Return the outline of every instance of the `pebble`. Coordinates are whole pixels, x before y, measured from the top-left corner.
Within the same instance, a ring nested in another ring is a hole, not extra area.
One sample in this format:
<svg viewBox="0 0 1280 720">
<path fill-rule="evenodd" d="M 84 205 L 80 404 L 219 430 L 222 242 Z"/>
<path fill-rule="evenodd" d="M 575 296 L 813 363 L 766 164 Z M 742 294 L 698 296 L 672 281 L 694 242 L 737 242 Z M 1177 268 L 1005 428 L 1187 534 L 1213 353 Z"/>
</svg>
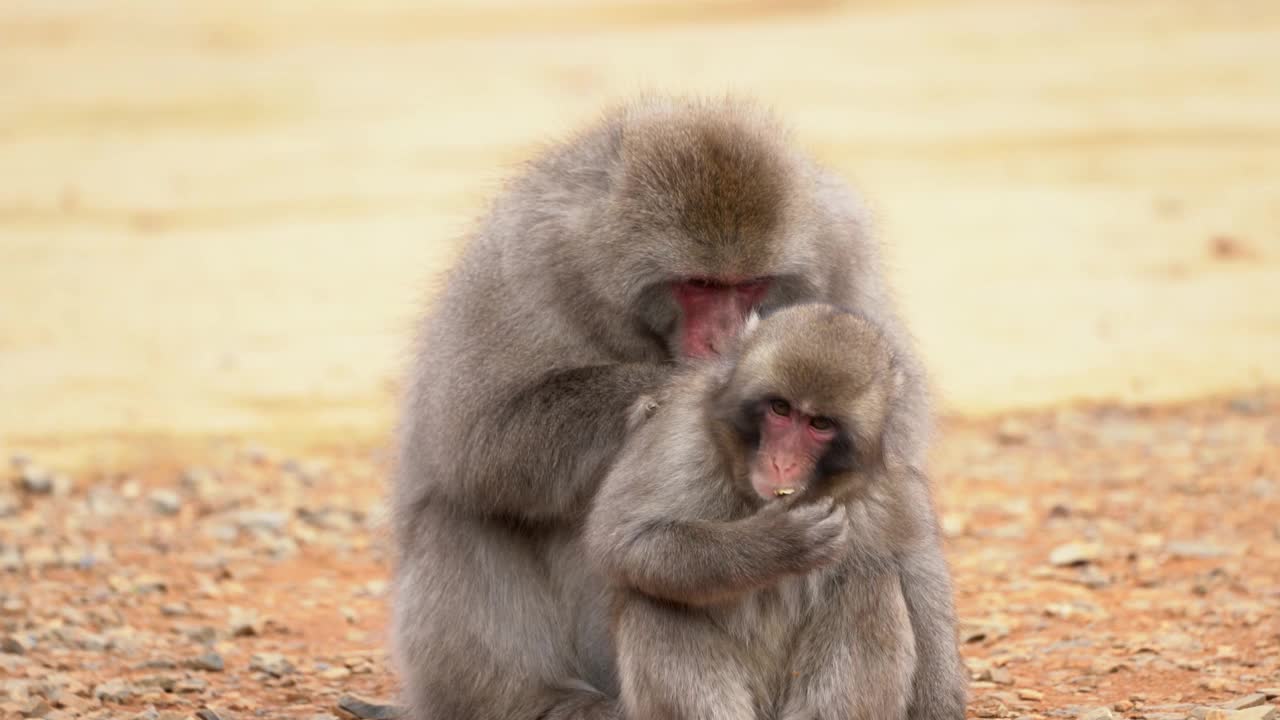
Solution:
<svg viewBox="0 0 1280 720">
<path fill-rule="evenodd" d="M 342 695 L 337 702 L 337 709 L 341 712 L 358 720 L 395 720 L 403 715 L 403 710 L 396 706 L 371 702 L 354 695 Z"/>
<path fill-rule="evenodd" d="M 1260 692 L 1256 692 L 1221 704 L 1221 708 L 1234 710 L 1246 709 L 1264 705 L 1267 699 L 1267 694 Z"/>
<path fill-rule="evenodd" d="M 1222 557 L 1229 554 L 1226 550 L 1210 543 L 1198 541 L 1171 541 L 1166 544 L 1165 549 L 1172 556 L 1178 558 L 1185 558 L 1206 559 Z"/>
<path fill-rule="evenodd" d="M 996 438 L 999 443 L 1005 445 L 1016 445 L 1025 443 L 1030 435 L 1029 429 L 1026 423 L 1016 418 L 1006 418 L 1000 422 L 996 432 Z"/>
<path fill-rule="evenodd" d="M 344 680 L 352 675 L 352 671 L 345 667 L 333 667 L 320 671 L 318 674 L 322 679 L 332 681 Z"/>
<path fill-rule="evenodd" d="M 186 603 L 180 602 L 173 602 L 161 605 L 160 609 L 162 614 L 167 617 L 181 617 L 191 614 L 191 609 Z"/>
<path fill-rule="evenodd" d="M 1209 709 L 1204 720 L 1276 720 L 1277 711 L 1275 705 L 1263 705 L 1246 709 L 1235 710 L 1216 708 Z"/>
<path fill-rule="evenodd" d="M 229 611 L 229 627 L 231 635 L 235 637 L 261 635 L 264 627 L 264 622 L 256 610 L 237 607 L 232 606 Z"/>
<path fill-rule="evenodd" d="M 189 677 L 181 680 L 176 683 L 172 690 L 179 694 L 192 694 L 201 693 L 207 690 L 209 686 L 208 681 L 203 678 L 197 677 Z"/>
<path fill-rule="evenodd" d="M 1080 720 L 1113 720 L 1115 716 L 1110 708 L 1100 707 L 1088 711 L 1078 716 Z"/>
<path fill-rule="evenodd" d="M 280 511 L 244 510 L 236 513 L 233 517 L 234 524 L 241 529 L 269 532 L 280 532 L 287 526 L 288 515 Z"/>
<path fill-rule="evenodd" d="M 153 491 L 147 496 L 151 507 L 156 513 L 164 515 L 176 515 L 181 511 L 182 503 L 180 496 L 172 490 L 158 489 Z"/>
<path fill-rule="evenodd" d="M 53 707 L 44 699 L 37 698 L 29 701 L 20 711 L 21 716 L 25 718 L 45 718 L 53 711 Z"/>
<path fill-rule="evenodd" d="M 140 694 L 138 688 L 123 680 L 117 678 L 97 685 L 93 690 L 93 697 L 104 702 L 127 703 Z"/>
<path fill-rule="evenodd" d="M 221 655 L 213 651 L 209 651 L 187 661 L 185 664 L 189 668 L 211 672 L 222 672 L 225 667 L 225 662 Z"/>
<path fill-rule="evenodd" d="M 257 653 L 251 657 L 249 669 L 264 672 L 274 677 L 282 677 L 295 671 L 294 665 L 282 655 L 277 653 Z"/>
<path fill-rule="evenodd" d="M 43 468 L 34 464 L 26 464 L 18 470 L 18 484 L 25 492 L 42 495 L 51 494 L 54 489 L 54 475 Z"/>
<path fill-rule="evenodd" d="M 1049 562 L 1055 566 L 1065 566 L 1080 565 L 1095 561 L 1102 555 L 1102 544 L 1091 542 L 1073 542 L 1055 547 L 1050 553 Z"/>
<path fill-rule="evenodd" d="M 17 655 L 24 655 L 29 652 L 34 648 L 34 641 L 27 635 L 19 633 L 11 633 L 0 639 L 0 652 Z"/>
</svg>

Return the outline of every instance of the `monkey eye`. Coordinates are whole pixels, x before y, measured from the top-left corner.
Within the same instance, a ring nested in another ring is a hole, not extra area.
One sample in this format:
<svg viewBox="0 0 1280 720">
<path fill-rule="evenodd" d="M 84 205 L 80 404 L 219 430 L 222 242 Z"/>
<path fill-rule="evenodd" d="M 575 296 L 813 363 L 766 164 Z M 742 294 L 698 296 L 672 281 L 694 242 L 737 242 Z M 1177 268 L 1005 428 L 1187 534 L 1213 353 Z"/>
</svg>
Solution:
<svg viewBox="0 0 1280 720">
<path fill-rule="evenodd" d="M 815 430 L 822 432 L 827 432 L 833 430 L 835 426 L 834 421 L 829 418 L 819 416 L 811 419 L 810 426 Z"/>
<path fill-rule="evenodd" d="M 770 404 L 770 408 L 773 413 L 779 416 L 788 417 L 791 411 L 791 406 L 786 400 L 780 399 L 773 399 Z"/>
<path fill-rule="evenodd" d="M 701 289 L 711 289 L 717 285 L 711 280 L 704 278 L 692 278 L 687 281 L 688 285 L 694 288 Z"/>
</svg>

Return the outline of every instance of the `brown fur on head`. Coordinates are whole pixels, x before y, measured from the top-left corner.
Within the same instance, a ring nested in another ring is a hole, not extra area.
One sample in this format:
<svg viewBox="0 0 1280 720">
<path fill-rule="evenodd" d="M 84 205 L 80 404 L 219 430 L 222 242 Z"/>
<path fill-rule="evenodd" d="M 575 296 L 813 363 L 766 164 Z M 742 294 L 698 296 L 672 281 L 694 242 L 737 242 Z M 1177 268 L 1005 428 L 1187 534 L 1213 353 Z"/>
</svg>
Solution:
<svg viewBox="0 0 1280 720">
<path fill-rule="evenodd" d="M 671 245 L 688 255 L 679 261 L 691 275 L 713 268 L 727 276 L 747 278 L 765 273 L 772 265 L 782 244 L 775 234 L 783 229 L 799 171 L 776 122 L 760 109 L 744 102 L 704 102 L 674 103 L 668 101 L 630 105 L 622 129 L 620 160 L 611 196 L 618 220 L 663 234 Z"/>
<path fill-rule="evenodd" d="M 805 417 L 832 422 L 835 432 L 815 450 L 812 466 L 803 481 L 803 489 L 830 495 L 848 488 L 854 479 L 883 468 L 884 456 L 883 439 L 885 424 L 905 378 L 881 329 L 864 317 L 829 305 L 809 304 L 784 308 L 766 318 L 744 335 L 730 371 L 716 391 L 712 420 L 722 428 L 717 435 L 730 445 L 732 455 L 738 456 L 737 470 L 761 465 L 762 429 L 771 404 L 781 401 Z"/>
<path fill-rule="evenodd" d="M 557 251 L 557 273 L 569 272 L 581 279 L 565 302 L 613 311 L 593 332 L 604 338 L 620 335 L 616 315 L 626 316 L 645 338 L 658 341 L 668 357 L 705 356 L 719 352 L 742 317 L 731 317 L 753 306 L 774 307 L 803 298 L 827 297 L 830 266 L 823 265 L 820 234 L 830 229 L 817 202 L 820 173 L 810 161 L 788 146 L 787 135 L 771 114 L 753 102 L 731 99 L 644 98 L 612 110 L 591 144 L 604 173 L 589 174 L 574 168 L 574 192 L 591 192 L 591 202 L 566 211 L 573 228 Z M 687 283 L 710 289 L 720 317 L 700 312 L 674 290 Z M 602 312 L 584 316 L 590 322 Z"/>
</svg>

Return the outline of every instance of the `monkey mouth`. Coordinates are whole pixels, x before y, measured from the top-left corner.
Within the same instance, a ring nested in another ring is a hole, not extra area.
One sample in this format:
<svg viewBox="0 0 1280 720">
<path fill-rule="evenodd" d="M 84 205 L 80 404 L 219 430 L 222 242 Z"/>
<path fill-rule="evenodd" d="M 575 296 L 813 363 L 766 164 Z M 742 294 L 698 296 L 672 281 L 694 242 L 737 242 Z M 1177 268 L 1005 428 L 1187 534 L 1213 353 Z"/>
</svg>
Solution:
<svg viewBox="0 0 1280 720">
<path fill-rule="evenodd" d="M 773 495 L 780 498 L 789 496 L 795 493 L 796 489 L 793 487 L 782 487 L 774 490 Z"/>
</svg>

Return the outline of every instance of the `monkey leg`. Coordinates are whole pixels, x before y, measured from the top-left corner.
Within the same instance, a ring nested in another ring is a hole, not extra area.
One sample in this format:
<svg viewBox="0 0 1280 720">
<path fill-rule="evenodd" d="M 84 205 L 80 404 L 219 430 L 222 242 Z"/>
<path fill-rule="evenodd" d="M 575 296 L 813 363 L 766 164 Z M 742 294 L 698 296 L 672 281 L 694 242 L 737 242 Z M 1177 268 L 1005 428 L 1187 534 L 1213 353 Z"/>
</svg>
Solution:
<svg viewBox="0 0 1280 720">
<path fill-rule="evenodd" d="M 607 637 L 594 639 L 605 623 L 578 623 L 584 610 L 581 602 L 566 603 L 560 587 L 581 585 L 579 577 L 561 577 L 563 565 L 549 556 L 561 541 L 545 537 L 531 538 L 527 531 L 482 522 L 447 508 L 426 507 L 420 512 L 411 545 L 401 554 L 396 573 L 393 637 L 395 658 L 400 670 L 409 720 L 616 720 L 612 689 L 599 680 L 612 678 L 613 667 L 590 669 L 581 646 L 588 639 L 607 647 Z"/>
<path fill-rule="evenodd" d="M 915 664 L 914 640 L 909 616 L 896 573 L 880 573 L 870 576 L 855 575 L 844 579 L 822 610 L 816 613 L 798 636 L 789 667 L 789 681 L 784 691 L 779 720 L 812 720 L 816 718 L 846 718 L 852 720 L 903 720 L 906 716 Z"/>
<path fill-rule="evenodd" d="M 624 603 L 618 618 L 616 638 L 623 707 L 627 720 L 753 720 L 756 716 L 749 673 L 739 656 L 736 642 L 717 627 L 703 612 L 631 594 Z"/>
</svg>

